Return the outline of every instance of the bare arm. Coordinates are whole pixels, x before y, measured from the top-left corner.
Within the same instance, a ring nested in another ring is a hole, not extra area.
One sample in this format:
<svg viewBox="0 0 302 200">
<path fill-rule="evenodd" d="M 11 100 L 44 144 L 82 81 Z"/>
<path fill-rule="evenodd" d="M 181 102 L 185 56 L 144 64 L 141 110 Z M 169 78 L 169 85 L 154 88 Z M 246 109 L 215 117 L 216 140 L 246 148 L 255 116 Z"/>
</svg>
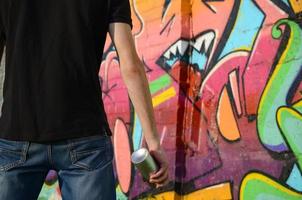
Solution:
<svg viewBox="0 0 302 200">
<path fill-rule="evenodd" d="M 158 172 L 150 176 L 150 183 L 156 183 L 157 187 L 165 185 L 168 181 L 168 162 L 165 153 L 161 147 L 159 137 L 157 132 L 151 95 L 149 90 L 149 86 L 146 75 L 145 71 L 144 66 L 137 54 L 134 43 L 130 27 L 127 23 L 110 23 L 109 28 L 110 36 L 117 50 L 118 56 L 119 58 L 121 74 L 124 81 L 128 90 L 129 95 L 132 102 L 135 110 L 141 122 L 142 127 L 144 136 L 148 146 L 150 152 L 160 164 L 160 168 Z"/>
<path fill-rule="evenodd" d="M 159 147 L 159 140 L 157 132 L 154 118 L 154 114 L 149 87 L 146 76 L 143 64 L 137 54 L 131 32 L 130 28 L 127 24 L 123 23 L 111 23 L 110 25 L 109 32 L 113 42 L 116 47 L 119 59 L 120 65 L 121 74 L 124 81 L 128 90 L 129 95 L 132 102 L 134 106 L 136 112 L 141 122 L 144 135 L 149 148 L 151 149 L 155 149 Z"/>
</svg>

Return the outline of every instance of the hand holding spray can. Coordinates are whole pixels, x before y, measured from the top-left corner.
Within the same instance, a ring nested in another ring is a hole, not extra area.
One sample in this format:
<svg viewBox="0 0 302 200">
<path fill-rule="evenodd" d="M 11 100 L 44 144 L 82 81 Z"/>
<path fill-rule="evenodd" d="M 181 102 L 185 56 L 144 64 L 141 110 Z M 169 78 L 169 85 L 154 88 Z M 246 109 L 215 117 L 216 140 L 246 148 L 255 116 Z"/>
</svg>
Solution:
<svg viewBox="0 0 302 200">
<path fill-rule="evenodd" d="M 146 148 L 141 148 L 132 153 L 131 158 L 132 163 L 138 168 L 142 175 L 145 180 L 149 180 L 149 174 L 158 170 L 158 167 L 155 161 Z"/>
</svg>

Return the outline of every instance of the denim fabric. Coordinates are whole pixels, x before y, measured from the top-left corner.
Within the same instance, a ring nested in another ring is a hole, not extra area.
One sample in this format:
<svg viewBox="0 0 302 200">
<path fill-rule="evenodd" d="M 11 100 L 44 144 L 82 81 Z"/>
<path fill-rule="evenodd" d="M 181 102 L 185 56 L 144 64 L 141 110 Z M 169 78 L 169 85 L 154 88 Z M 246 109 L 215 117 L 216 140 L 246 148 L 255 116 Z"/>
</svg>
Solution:
<svg viewBox="0 0 302 200">
<path fill-rule="evenodd" d="M 66 140 L 49 144 L 34 143 L 27 141 L 16 141 L 0 139 L 0 200 L 36 200 L 39 194 L 47 174 L 50 169 L 58 171 L 58 179 L 61 190 L 63 200 L 112 200 L 116 199 L 115 188 L 115 181 L 112 162 L 113 158 L 113 148 L 110 136 L 104 135 L 91 136 Z"/>
</svg>

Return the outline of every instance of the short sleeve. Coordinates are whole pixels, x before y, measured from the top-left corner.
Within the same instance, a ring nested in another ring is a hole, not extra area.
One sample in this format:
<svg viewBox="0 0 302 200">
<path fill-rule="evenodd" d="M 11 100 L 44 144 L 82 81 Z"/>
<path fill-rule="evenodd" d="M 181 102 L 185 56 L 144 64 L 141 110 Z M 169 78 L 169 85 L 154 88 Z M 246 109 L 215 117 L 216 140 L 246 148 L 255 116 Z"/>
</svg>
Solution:
<svg viewBox="0 0 302 200">
<path fill-rule="evenodd" d="M 2 16 L 2 10 L 0 9 L 0 37 L 2 36 L 2 34 L 4 32 L 4 26 L 3 26 L 2 18 L 3 16 Z M 1 6 L 1 0 L 0 0 L 0 6 Z M 0 8 L 1 8 L 1 7 Z"/>
<path fill-rule="evenodd" d="M 4 20 L 4 16 L 5 12 L 3 11 L 4 7 L 2 0 L 0 0 L 0 39 L 3 40 L 5 35 Z"/>
<path fill-rule="evenodd" d="M 131 10 L 129 0 L 109 0 L 109 23 L 116 22 L 123 22 L 129 24 L 132 31 L 133 26 L 131 16 Z"/>
<path fill-rule="evenodd" d="M 2 57 L 3 55 L 3 51 L 5 43 L 5 39 L 4 35 L 3 30 L 0 29 L 0 66 L 1 64 Z"/>
<path fill-rule="evenodd" d="M 1 17 L 0 20 L 0 40 L 3 40 L 4 38 L 4 27 L 1 22 Z"/>
<path fill-rule="evenodd" d="M 4 42 L 5 38 L 4 26 L 3 25 L 2 20 L 2 16 L 0 12 L 0 54 L 3 52 L 1 52 L 3 47 L 2 46 Z M 1 61 L 1 56 L 3 55 L 0 55 L 0 59 Z"/>
</svg>

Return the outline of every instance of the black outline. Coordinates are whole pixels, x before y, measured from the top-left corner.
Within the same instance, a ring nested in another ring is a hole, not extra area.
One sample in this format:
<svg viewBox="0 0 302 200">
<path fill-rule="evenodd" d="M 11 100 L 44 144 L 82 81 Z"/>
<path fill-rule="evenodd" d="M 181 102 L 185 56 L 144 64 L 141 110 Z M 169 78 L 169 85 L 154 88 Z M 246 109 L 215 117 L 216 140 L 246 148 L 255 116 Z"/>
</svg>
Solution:
<svg viewBox="0 0 302 200">
<path fill-rule="evenodd" d="M 207 71 L 211 71 L 212 69 L 218 61 L 219 57 L 225 46 L 226 42 L 227 42 L 232 31 L 234 27 L 238 14 L 240 5 L 240 1 L 236 0 L 234 2 L 234 4 L 232 10 L 230 14 L 229 19 L 225 27 L 221 36 L 221 38 L 217 45 L 217 46 L 214 52 L 211 60 L 208 64 Z"/>
<path fill-rule="evenodd" d="M 216 113 L 215 116 L 216 114 L 215 120 L 217 127 L 218 130 L 220 134 L 225 141 L 229 143 L 239 142 L 241 139 L 241 135 L 240 130 L 238 124 L 238 122 L 235 116 L 236 116 L 234 112 L 234 106 L 232 102 L 233 98 L 232 100 L 229 94 L 231 92 L 229 87 L 231 87 L 227 85 L 229 84 L 224 84 L 224 85 L 221 90 L 220 94 L 218 98 Z M 239 131 L 240 137 L 238 139 L 234 140 L 230 140 L 225 137 L 222 133 L 218 124 L 218 117 L 217 119 L 218 113 L 218 108 L 222 93 L 223 93 L 224 88 L 226 88 L 227 94 L 231 103 L 231 107 L 236 124 Z"/>
<path fill-rule="evenodd" d="M 166 13 L 168 7 L 171 3 L 171 0 L 165 0 L 163 7 L 161 19 L 163 19 L 163 18 Z"/>
<path fill-rule="evenodd" d="M 283 183 L 281 183 L 274 177 L 268 174 L 266 174 L 260 171 L 256 170 L 252 170 L 250 171 L 243 176 L 240 182 L 239 187 L 238 196 L 237 196 L 239 200 L 240 198 L 240 196 L 242 188 L 242 183 L 245 178 L 249 175 L 253 173 L 257 173 L 261 175 L 265 176 L 277 183 L 292 191 L 296 193 L 302 194 L 302 192 L 297 191 L 295 190 L 291 190 L 291 188 L 289 188 L 287 184 Z"/>
</svg>

